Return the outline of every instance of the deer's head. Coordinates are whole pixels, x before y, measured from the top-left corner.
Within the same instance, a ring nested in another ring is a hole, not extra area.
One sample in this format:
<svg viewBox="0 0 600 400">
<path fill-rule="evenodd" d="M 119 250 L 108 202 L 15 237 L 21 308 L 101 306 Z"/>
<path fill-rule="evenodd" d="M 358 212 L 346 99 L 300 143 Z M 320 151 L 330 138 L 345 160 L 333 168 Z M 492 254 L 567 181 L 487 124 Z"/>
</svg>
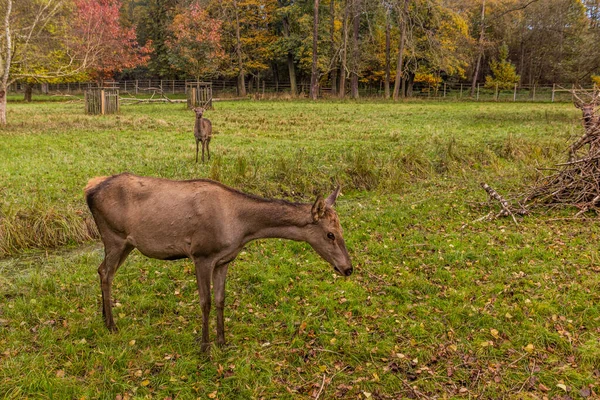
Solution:
<svg viewBox="0 0 600 400">
<path fill-rule="evenodd" d="M 583 118 L 585 119 L 593 117 L 595 111 L 596 105 L 595 103 L 587 103 L 575 102 L 575 106 L 581 110 L 582 112 Z"/>
<path fill-rule="evenodd" d="M 586 129 L 590 128 L 594 121 L 596 108 L 598 107 L 598 103 L 600 102 L 600 98 L 594 89 L 594 92 L 591 97 L 591 101 L 587 102 L 583 101 L 577 94 L 574 90 L 573 92 L 574 98 L 574 105 L 582 111 L 582 115 L 584 123 Z"/>
<path fill-rule="evenodd" d="M 339 185 L 336 190 L 325 199 L 318 196 L 311 209 L 312 223 L 308 225 L 309 233 L 307 241 L 322 258 L 331 264 L 336 272 L 341 275 L 346 276 L 351 275 L 353 271 L 352 264 L 343 239 L 343 233 L 338 216 L 333 207 L 334 204 L 340 192 Z"/>
<path fill-rule="evenodd" d="M 197 119 L 201 119 L 203 115 L 204 111 L 205 112 L 204 108 L 200 107 L 196 107 L 193 109 L 195 113 Z"/>
</svg>

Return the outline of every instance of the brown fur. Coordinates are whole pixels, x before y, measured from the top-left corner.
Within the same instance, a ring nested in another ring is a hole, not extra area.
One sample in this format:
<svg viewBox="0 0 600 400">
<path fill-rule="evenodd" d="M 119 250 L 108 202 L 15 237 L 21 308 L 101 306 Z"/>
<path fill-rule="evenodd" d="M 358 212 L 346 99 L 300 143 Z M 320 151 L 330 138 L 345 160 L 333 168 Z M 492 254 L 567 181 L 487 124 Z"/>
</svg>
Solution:
<svg viewBox="0 0 600 400">
<path fill-rule="evenodd" d="M 265 199 L 243 193 L 216 182 L 208 180 L 174 181 L 165 179 L 122 174 L 91 179 L 85 189 L 86 199 L 99 230 L 105 249 L 105 257 L 98 270 L 100 277 L 103 301 L 103 313 L 107 327 L 116 330 L 111 309 L 111 286 L 115 272 L 134 248 L 150 258 L 169 260 L 189 257 L 194 262 L 203 315 L 202 334 L 202 349 L 208 349 L 208 318 L 211 306 L 210 285 L 212 279 L 217 310 L 217 344 L 224 344 L 224 327 L 223 318 L 225 277 L 229 263 L 234 260 L 246 243 L 259 238 L 282 238 L 308 242 L 320 256 L 330 263 L 339 274 L 349 276 L 352 272 L 351 261 L 346 249 L 338 217 L 332 207 L 339 193 L 339 188 L 326 199 L 318 198 L 312 205 Z"/>
<path fill-rule="evenodd" d="M 208 160 L 210 160 L 210 156 L 209 145 L 212 138 L 212 124 L 210 120 L 203 118 L 203 114 L 205 110 L 202 108 L 194 108 L 195 116 L 196 116 L 194 130 L 194 134 L 196 141 L 196 162 L 198 162 L 199 142 L 203 143 L 202 144 L 202 161 L 204 164 L 204 153 L 206 148 L 208 155 Z"/>
</svg>

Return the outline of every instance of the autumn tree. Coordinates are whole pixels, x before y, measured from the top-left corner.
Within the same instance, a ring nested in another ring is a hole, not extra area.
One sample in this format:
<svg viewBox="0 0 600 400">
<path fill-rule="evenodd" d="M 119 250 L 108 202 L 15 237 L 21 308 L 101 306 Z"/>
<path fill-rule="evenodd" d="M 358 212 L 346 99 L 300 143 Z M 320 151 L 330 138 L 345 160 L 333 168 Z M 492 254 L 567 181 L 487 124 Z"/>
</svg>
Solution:
<svg viewBox="0 0 600 400">
<path fill-rule="evenodd" d="M 180 71 L 172 67 L 170 47 L 166 44 L 170 38 L 170 27 L 176 12 L 176 7 L 178 3 L 186 4 L 180 0 L 123 0 L 124 6 L 124 12 L 122 16 L 130 25 L 135 27 L 138 41 L 141 45 L 152 48 L 147 65 L 147 70 L 141 71 L 154 77 L 167 78 L 174 78 L 180 75 Z"/>
<path fill-rule="evenodd" d="M 238 91 L 240 95 L 244 96 L 246 92 L 246 77 L 248 76 L 252 84 L 257 83 L 262 75 L 271 68 L 271 63 L 274 57 L 274 44 L 276 40 L 274 25 L 277 4 L 276 0 L 225 0 L 220 2 L 215 6 L 223 25 L 223 45 L 229 60 L 223 65 L 222 74 L 229 76 L 233 75 L 238 77 Z"/>
<path fill-rule="evenodd" d="M 407 27 L 409 15 L 409 6 L 410 0 L 401 0 L 397 6 L 399 19 L 400 33 L 398 45 L 398 52 L 396 70 L 396 74 L 393 95 L 393 100 L 398 100 L 400 92 L 400 87 L 403 77 L 403 70 L 404 66 L 403 61 L 407 32 Z M 401 96 L 404 97 L 404 92 Z"/>
<path fill-rule="evenodd" d="M 179 7 L 172 23 L 169 28 L 172 38 L 167 40 L 167 45 L 172 55 L 170 64 L 199 80 L 202 77 L 214 77 L 218 75 L 220 64 L 225 56 L 221 43 L 221 28 L 222 22 L 210 17 L 205 9 L 197 2 L 188 7 Z"/>
<path fill-rule="evenodd" d="M 95 50 L 92 45 L 83 47 L 77 45 L 70 34 L 71 10 L 70 3 L 66 0 L 5 0 L 0 3 L 0 13 L 3 25 L 0 35 L 0 124 L 6 124 L 6 93 L 9 86 L 14 82 L 21 80 L 39 81 L 55 79 L 65 79 L 81 73 L 95 61 Z"/>
<path fill-rule="evenodd" d="M 92 56 L 88 63 L 88 71 L 92 79 L 102 80 L 107 78 L 111 78 L 115 72 L 145 64 L 149 60 L 150 46 L 142 47 L 138 46 L 135 27 L 126 28 L 121 25 L 119 15 L 121 4 L 120 0 L 75 0 L 76 13 L 72 26 L 71 34 L 74 39 L 74 47 L 79 49 L 79 53 L 88 53 Z"/>
</svg>

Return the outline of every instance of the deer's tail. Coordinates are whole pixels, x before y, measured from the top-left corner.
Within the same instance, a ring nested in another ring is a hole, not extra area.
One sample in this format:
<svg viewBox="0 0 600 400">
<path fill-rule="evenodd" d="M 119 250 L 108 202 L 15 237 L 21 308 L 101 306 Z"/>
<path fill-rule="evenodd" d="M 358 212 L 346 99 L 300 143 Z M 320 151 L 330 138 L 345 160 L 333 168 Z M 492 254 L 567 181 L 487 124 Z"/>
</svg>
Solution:
<svg viewBox="0 0 600 400">
<path fill-rule="evenodd" d="M 92 189 L 110 177 L 104 176 L 98 176 L 100 177 L 95 177 L 90 179 L 84 189 L 84 193 L 88 194 Z"/>
</svg>

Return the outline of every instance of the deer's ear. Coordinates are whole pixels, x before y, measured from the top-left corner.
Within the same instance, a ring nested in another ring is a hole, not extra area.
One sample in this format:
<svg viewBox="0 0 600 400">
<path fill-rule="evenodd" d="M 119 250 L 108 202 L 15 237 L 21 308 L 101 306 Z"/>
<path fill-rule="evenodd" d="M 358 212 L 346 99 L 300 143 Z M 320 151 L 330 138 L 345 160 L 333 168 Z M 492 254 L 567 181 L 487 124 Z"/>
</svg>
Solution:
<svg viewBox="0 0 600 400">
<path fill-rule="evenodd" d="M 326 205 L 324 200 L 323 200 L 321 196 L 317 196 L 316 200 L 313 205 L 311 210 L 311 214 L 313 219 L 313 222 L 318 222 L 323 216 L 325 212 Z"/>
<path fill-rule="evenodd" d="M 329 195 L 325 201 L 326 205 L 330 207 L 334 207 L 332 206 L 334 205 L 336 200 L 340 193 L 341 187 L 339 184 L 336 189 Z"/>
<path fill-rule="evenodd" d="M 575 100 L 574 104 L 576 108 L 580 109 L 582 108 L 582 104 L 580 102 L 576 101 Z"/>
</svg>

